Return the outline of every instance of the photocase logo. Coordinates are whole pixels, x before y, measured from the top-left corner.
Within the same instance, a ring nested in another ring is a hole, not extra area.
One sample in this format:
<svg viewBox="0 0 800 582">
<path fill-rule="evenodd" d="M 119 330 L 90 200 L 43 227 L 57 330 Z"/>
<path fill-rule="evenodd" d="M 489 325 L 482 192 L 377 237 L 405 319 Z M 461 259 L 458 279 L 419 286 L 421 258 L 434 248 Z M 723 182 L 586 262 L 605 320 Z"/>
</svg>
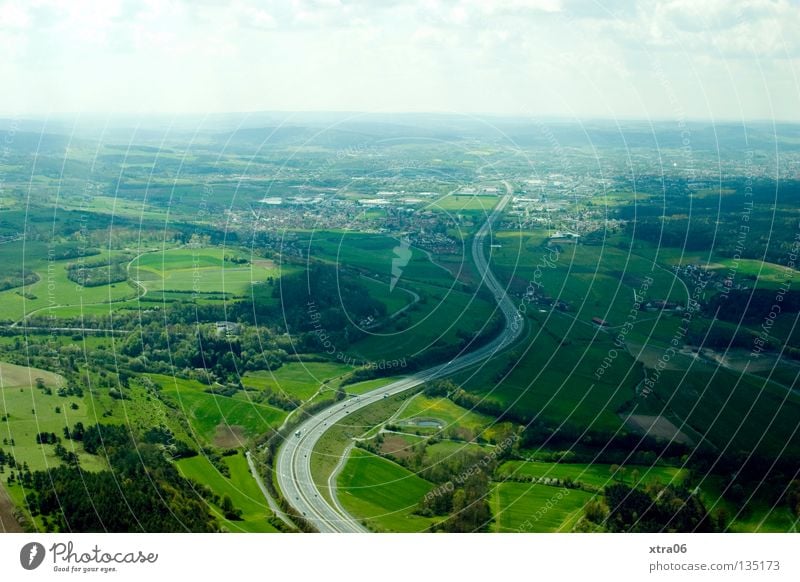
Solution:
<svg viewBox="0 0 800 582">
<path fill-rule="evenodd" d="M 27 570 L 33 570 L 39 567 L 42 563 L 45 557 L 46 552 L 44 546 L 37 542 L 31 542 L 24 545 L 20 552 L 20 562 L 23 568 Z"/>
<path fill-rule="evenodd" d="M 412 252 L 410 249 L 410 244 L 407 239 L 403 239 L 398 246 L 394 247 L 393 251 L 396 257 L 392 259 L 390 290 L 392 292 L 403 273 L 403 268 L 407 266 L 412 256 Z"/>
</svg>

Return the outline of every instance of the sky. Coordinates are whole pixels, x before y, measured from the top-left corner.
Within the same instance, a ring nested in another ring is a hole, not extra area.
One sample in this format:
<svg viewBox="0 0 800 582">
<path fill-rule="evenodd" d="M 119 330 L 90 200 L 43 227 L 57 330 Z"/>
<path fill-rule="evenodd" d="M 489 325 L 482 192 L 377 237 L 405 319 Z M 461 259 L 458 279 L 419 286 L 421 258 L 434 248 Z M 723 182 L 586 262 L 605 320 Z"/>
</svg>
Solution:
<svg viewBox="0 0 800 582">
<path fill-rule="evenodd" d="M 169 0 L 0 0 L 0 115 L 42 116 L 63 113 L 204 113 L 262 111 L 434 112 L 572 118 L 748 120 L 752 119 L 800 121 L 800 0 L 435 0 Z"/>
</svg>

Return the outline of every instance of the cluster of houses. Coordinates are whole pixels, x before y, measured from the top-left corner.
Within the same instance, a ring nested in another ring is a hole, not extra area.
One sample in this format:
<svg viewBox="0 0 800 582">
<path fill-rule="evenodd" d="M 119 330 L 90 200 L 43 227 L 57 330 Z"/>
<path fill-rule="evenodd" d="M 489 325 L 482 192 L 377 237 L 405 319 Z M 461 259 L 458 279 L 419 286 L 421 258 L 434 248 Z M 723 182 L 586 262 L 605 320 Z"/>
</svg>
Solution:
<svg viewBox="0 0 800 582">
<path fill-rule="evenodd" d="M 454 253 L 458 250 L 456 241 L 443 233 L 435 232 L 427 232 L 424 230 L 419 233 L 408 235 L 412 245 L 429 251 L 435 254 L 450 254 Z"/>
<path fill-rule="evenodd" d="M 663 311 L 683 311 L 683 306 L 674 302 L 663 300 L 655 300 L 653 301 L 649 301 L 642 305 L 641 309 L 648 312 Z"/>
<path fill-rule="evenodd" d="M 685 265 L 681 265 L 673 266 L 672 269 L 675 274 L 692 286 L 708 281 L 715 277 L 715 274 L 702 266 L 695 264 L 687 264 Z"/>
</svg>

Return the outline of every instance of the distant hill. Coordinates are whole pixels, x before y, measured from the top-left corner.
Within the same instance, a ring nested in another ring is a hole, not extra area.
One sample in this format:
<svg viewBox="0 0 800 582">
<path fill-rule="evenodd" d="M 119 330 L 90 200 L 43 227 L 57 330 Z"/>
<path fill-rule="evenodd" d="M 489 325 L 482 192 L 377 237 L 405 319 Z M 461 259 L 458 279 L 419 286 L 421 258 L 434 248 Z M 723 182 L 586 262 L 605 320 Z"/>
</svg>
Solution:
<svg viewBox="0 0 800 582">
<path fill-rule="evenodd" d="M 0 133 L 16 127 L 13 144 L 14 149 L 29 151 L 57 151 L 64 148 L 73 134 L 73 140 L 102 140 L 108 144 L 131 143 L 157 145 L 166 137 L 170 141 L 185 139 L 216 149 L 222 147 L 249 148 L 267 145 L 284 146 L 312 145 L 331 148 L 364 147 L 385 142 L 445 141 L 454 142 L 477 140 L 529 148 L 662 148 L 672 149 L 682 147 L 686 138 L 693 150 L 708 152 L 741 152 L 748 148 L 767 151 L 800 149 L 800 124 L 773 124 L 768 122 L 724 123 L 713 124 L 708 121 L 687 121 L 683 127 L 677 120 L 641 121 L 534 119 L 482 116 L 407 113 L 393 114 L 264 112 L 182 116 L 116 117 L 107 120 L 99 117 L 82 117 L 77 124 L 67 118 L 56 118 L 45 121 L 0 119 Z"/>
</svg>

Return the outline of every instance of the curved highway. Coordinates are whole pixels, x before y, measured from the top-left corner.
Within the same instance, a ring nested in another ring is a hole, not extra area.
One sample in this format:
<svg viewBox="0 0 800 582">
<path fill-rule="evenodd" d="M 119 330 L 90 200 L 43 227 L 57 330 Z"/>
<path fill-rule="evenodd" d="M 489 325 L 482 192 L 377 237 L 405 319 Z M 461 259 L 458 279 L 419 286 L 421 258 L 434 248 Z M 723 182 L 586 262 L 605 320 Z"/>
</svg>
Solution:
<svg viewBox="0 0 800 582">
<path fill-rule="evenodd" d="M 507 193 L 501 200 L 474 238 L 471 251 L 483 281 L 492 292 L 506 321 L 505 327 L 500 335 L 489 343 L 468 353 L 463 354 L 448 362 L 438 365 L 356 397 L 341 401 L 320 412 L 302 423 L 293 436 L 289 437 L 279 450 L 276 461 L 276 468 L 278 484 L 285 498 L 291 506 L 320 532 L 363 532 L 367 531 L 355 518 L 346 512 L 333 506 L 321 493 L 311 477 L 311 454 L 317 442 L 332 425 L 346 418 L 348 414 L 377 402 L 389 395 L 393 395 L 413 388 L 430 380 L 443 377 L 475 364 L 506 348 L 518 338 L 522 329 L 522 319 L 513 303 L 489 269 L 483 243 L 497 217 L 501 214 L 511 198 L 512 187 L 506 182 Z"/>
</svg>

